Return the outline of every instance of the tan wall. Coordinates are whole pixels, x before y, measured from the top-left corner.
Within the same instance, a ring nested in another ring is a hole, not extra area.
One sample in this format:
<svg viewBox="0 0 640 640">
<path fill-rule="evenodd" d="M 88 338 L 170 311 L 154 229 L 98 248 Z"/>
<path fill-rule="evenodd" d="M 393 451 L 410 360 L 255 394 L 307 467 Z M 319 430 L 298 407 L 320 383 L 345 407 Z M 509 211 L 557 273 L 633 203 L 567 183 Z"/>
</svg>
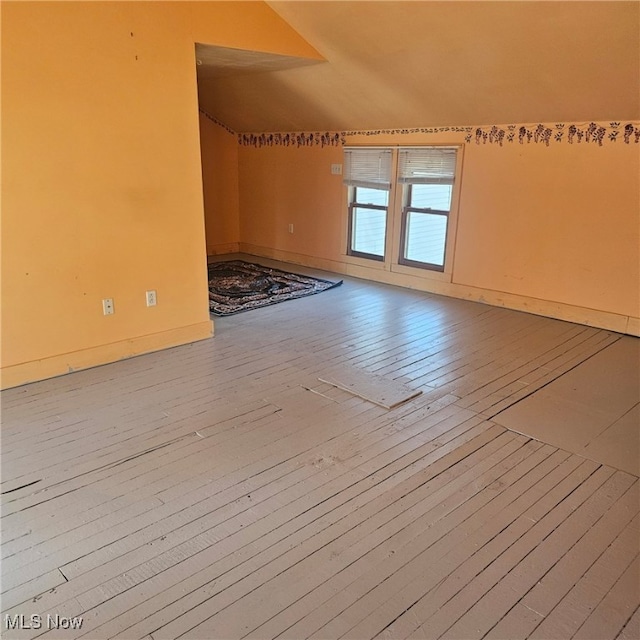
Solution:
<svg viewBox="0 0 640 640">
<path fill-rule="evenodd" d="M 331 163 L 342 163 L 342 149 L 333 147 L 292 149 L 277 147 L 266 150 L 255 150 L 241 147 L 239 168 L 240 180 L 240 220 L 241 242 L 309 256 L 339 260 L 342 249 L 341 234 L 342 178 L 330 173 Z M 293 233 L 289 233 L 289 224 L 293 224 Z"/>
<path fill-rule="evenodd" d="M 205 241 L 194 46 L 195 41 L 306 56 L 312 49 L 264 3 L 241 2 L 2 2 L 2 383 L 5 387 L 212 335 L 207 305 Z M 115 301 L 115 315 L 104 317 L 100 300 L 110 297 Z M 158 307 L 145 307 L 146 289 L 157 289 Z"/>
<path fill-rule="evenodd" d="M 463 178 L 463 196 L 458 233 L 454 279 L 457 283 L 637 317 L 639 313 L 640 279 L 640 145 L 617 143 L 600 146 L 593 144 L 524 145 L 486 146 L 468 145 Z"/>
<path fill-rule="evenodd" d="M 200 131 L 204 200 L 207 255 L 212 255 L 237 252 L 239 248 L 240 235 L 239 222 L 238 154 L 237 137 L 201 113 L 200 118 Z"/>
<path fill-rule="evenodd" d="M 464 155 L 457 236 L 451 282 L 429 279 L 420 271 L 389 265 L 386 270 L 374 262 L 368 267 L 344 255 L 345 193 L 339 177 L 330 175 L 330 163 L 342 162 L 341 148 L 262 146 L 240 146 L 240 190 L 241 247 L 247 251 L 421 289 L 517 308 L 635 334 L 640 333 L 640 199 L 640 148 L 633 138 L 625 145 L 621 133 L 614 143 L 607 138 L 611 131 L 606 122 L 607 135 L 601 146 L 594 141 L 568 143 L 568 124 L 562 142 L 512 142 L 476 144 L 475 137 L 465 142 L 466 132 L 446 132 L 347 136 L 349 144 L 464 144 Z M 294 222 L 294 235 L 287 234 L 287 222 Z"/>
</svg>

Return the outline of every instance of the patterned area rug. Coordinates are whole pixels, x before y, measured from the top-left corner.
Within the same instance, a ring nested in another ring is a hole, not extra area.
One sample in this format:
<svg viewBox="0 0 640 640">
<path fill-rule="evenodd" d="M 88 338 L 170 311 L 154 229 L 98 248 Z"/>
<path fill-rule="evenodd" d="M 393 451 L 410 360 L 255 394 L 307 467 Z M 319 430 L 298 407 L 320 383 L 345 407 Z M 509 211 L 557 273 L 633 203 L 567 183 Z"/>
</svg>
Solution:
<svg viewBox="0 0 640 640">
<path fill-rule="evenodd" d="M 318 293 L 342 284 L 342 280 L 336 282 L 300 275 L 241 261 L 228 261 L 209 264 L 209 303 L 211 312 L 220 316 L 224 316 Z"/>
</svg>

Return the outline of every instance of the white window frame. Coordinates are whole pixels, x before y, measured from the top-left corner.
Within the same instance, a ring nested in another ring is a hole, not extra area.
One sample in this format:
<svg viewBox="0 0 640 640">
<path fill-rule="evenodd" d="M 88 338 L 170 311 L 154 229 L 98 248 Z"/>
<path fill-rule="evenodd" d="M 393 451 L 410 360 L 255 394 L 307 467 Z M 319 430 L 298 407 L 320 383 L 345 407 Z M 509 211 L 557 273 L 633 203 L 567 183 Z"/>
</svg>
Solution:
<svg viewBox="0 0 640 640">
<path fill-rule="evenodd" d="M 395 172 L 395 168 L 393 164 L 395 157 L 394 151 L 387 147 L 362 146 L 364 147 L 344 147 L 344 161 L 343 182 L 348 188 L 348 194 L 347 253 L 350 257 L 379 262 L 384 262 L 388 256 L 387 241 L 389 233 L 389 213 L 393 201 L 391 197 Z M 371 254 L 357 250 L 353 245 L 356 209 L 385 212 L 385 238 L 384 255 Z M 358 189 L 376 189 L 387 192 L 388 196 L 386 206 L 358 201 L 357 194 Z"/>
<path fill-rule="evenodd" d="M 397 259 L 400 264 L 433 271 L 443 272 L 446 260 L 447 248 L 446 238 L 448 237 L 451 202 L 448 203 L 448 209 L 423 208 L 416 206 L 411 200 L 414 188 L 420 185 L 445 185 L 451 187 L 451 193 L 455 184 L 457 147 L 432 147 L 407 147 L 398 149 L 398 167 L 396 179 L 398 183 L 403 185 L 401 218 L 400 246 Z M 405 256 L 409 231 L 409 218 L 411 213 L 423 214 L 437 216 L 445 221 L 445 241 L 443 249 L 443 264 L 431 263 L 412 259 Z"/>
<path fill-rule="evenodd" d="M 347 263 L 375 270 L 381 270 L 447 282 L 451 282 L 452 278 L 457 231 L 464 145 L 456 144 L 417 144 L 413 145 L 382 145 L 374 147 L 349 145 L 344 149 L 373 148 L 390 150 L 392 154 L 391 172 L 392 176 L 389 194 L 389 203 L 387 217 L 385 256 L 382 260 L 363 257 L 350 251 L 350 238 L 349 227 L 351 220 L 349 208 L 352 190 L 346 186 L 343 231 L 344 258 Z M 406 196 L 404 185 L 398 182 L 398 165 L 399 151 L 416 148 L 447 148 L 456 150 L 456 163 L 445 245 L 445 253 L 444 268 L 437 270 L 423 264 L 415 265 L 401 258 L 402 215 Z"/>
<path fill-rule="evenodd" d="M 385 206 L 359 201 L 357 194 L 357 190 L 363 187 L 349 186 L 348 211 L 348 235 L 347 252 L 350 256 L 373 260 L 383 263 L 387 255 L 386 242 L 388 230 L 390 202 Z M 384 211 L 385 215 L 385 240 L 384 255 L 380 256 L 373 253 L 367 253 L 354 248 L 355 209 L 361 210 Z"/>
</svg>

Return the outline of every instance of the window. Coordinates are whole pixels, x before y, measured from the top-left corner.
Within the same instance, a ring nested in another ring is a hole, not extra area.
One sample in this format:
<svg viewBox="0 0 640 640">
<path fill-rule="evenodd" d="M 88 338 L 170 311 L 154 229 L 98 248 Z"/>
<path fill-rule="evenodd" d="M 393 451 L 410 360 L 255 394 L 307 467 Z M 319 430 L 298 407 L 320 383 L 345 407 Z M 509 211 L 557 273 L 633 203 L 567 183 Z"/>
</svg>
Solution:
<svg viewBox="0 0 640 640">
<path fill-rule="evenodd" d="M 448 221 L 450 213 L 456 162 L 456 150 L 448 148 L 433 148 L 403 149 L 399 150 L 398 182 L 404 185 L 399 263 L 442 271 L 444 270 Z"/>
<path fill-rule="evenodd" d="M 452 229 L 451 216 L 457 160 L 457 149 L 452 147 L 384 148 L 345 148 L 344 182 L 348 187 L 348 255 L 381 262 L 392 268 L 395 264 L 443 272 L 447 263 L 447 255 Z M 397 238 L 392 242 L 388 241 L 395 228 Z M 387 255 L 391 247 L 396 261 Z"/>
<path fill-rule="evenodd" d="M 367 148 L 365 149 L 345 149 L 344 182 L 349 186 L 349 212 L 348 251 L 349 255 L 383 261 L 385 257 L 385 250 L 391 182 L 392 150 Z"/>
<path fill-rule="evenodd" d="M 386 231 L 388 212 L 389 191 L 378 189 L 359 187 L 353 187 L 351 201 L 349 207 L 350 221 L 349 232 L 350 236 L 349 245 L 351 255 L 355 255 L 384 261 L 385 251 Z"/>
</svg>

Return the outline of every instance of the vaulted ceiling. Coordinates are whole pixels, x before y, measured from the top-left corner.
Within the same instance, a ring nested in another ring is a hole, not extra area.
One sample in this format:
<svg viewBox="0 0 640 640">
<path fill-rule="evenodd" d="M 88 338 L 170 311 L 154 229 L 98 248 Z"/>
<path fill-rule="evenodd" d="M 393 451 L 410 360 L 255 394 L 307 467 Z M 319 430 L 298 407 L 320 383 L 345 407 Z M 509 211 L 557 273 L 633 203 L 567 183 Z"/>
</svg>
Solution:
<svg viewBox="0 0 640 640">
<path fill-rule="evenodd" d="M 199 43 L 197 50 L 200 107 L 236 132 L 281 131 L 362 130 L 368 129 L 625 119 L 640 120 L 640 3 L 635 1 L 443 1 L 397 0 L 393 1 L 287 0 L 267 3 L 323 57 L 325 61 L 216 47 Z"/>
</svg>

